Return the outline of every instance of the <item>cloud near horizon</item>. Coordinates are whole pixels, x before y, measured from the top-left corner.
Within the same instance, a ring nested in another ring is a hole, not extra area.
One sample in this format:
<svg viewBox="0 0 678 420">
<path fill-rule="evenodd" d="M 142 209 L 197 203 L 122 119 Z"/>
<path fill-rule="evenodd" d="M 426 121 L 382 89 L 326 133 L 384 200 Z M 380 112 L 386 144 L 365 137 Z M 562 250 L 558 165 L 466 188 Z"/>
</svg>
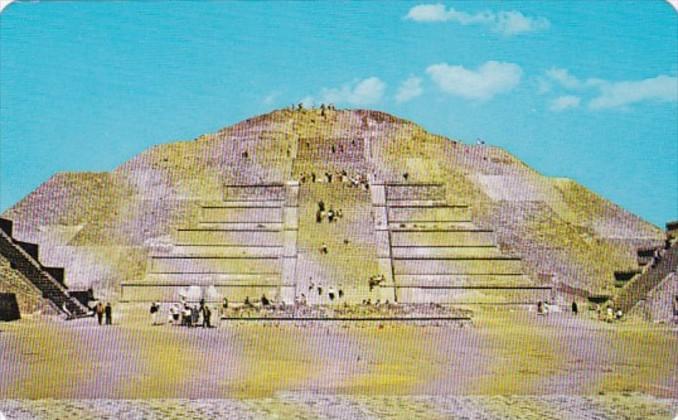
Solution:
<svg viewBox="0 0 678 420">
<path fill-rule="evenodd" d="M 580 97 L 572 95 L 567 95 L 565 96 L 561 96 L 553 100 L 550 105 L 549 109 L 553 111 L 558 112 L 571 108 L 575 108 L 579 106 L 581 101 Z"/>
<path fill-rule="evenodd" d="M 300 101 L 306 106 L 311 106 L 317 103 L 332 104 L 339 104 L 343 103 L 353 105 L 371 105 L 380 102 L 384 95 L 386 88 L 386 83 L 377 77 L 370 77 L 362 80 L 354 80 L 353 82 L 347 83 L 338 88 L 323 88 L 317 98 L 310 96 L 305 97 Z"/>
<path fill-rule="evenodd" d="M 402 82 L 395 97 L 396 103 L 403 103 L 409 101 L 414 98 L 420 96 L 423 92 L 421 85 L 422 79 L 418 77 L 412 76 Z"/>
<path fill-rule="evenodd" d="M 603 81 L 599 86 L 600 90 L 600 94 L 589 102 L 589 108 L 596 109 L 616 108 L 640 102 L 648 101 L 661 102 L 674 102 L 678 100 L 678 78 L 664 75 L 659 76 L 636 81 L 606 82 Z"/>
<path fill-rule="evenodd" d="M 613 82 L 597 78 L 580 79 L 570 73 L 567 69 L 557 68 L 552 68 L 546 71 L 547 78 L 567 90 L 576 90 L 595 89 L 599 92 L 588 103 L 588 108 L 594 110 L 616 108 L 621 108 L 636 103 L 649 101 L 662 102 L 674 102 L 678 100 L 678 78 L 674 76 L 662 75 L 645 79 Z M 555 100 L 551 106 L 551 110 L 560 110 L 554 108 Z"/>
<path fill-rule="evenodd" d="M 464 26 L 471 25 L 483 25 L 488 27 L 493 31 L 501 34 L 505 36 L 510 36 L 548 29 L 550 26 L 550 21 L 543 17 L 533 17 L 527 16 L 518 11 L 501 11 L 497 13 L 489 11 L 485 11 L 474 14 L 459 11 L 451 7 L 448 9 L 442 4 L 421 4 L 411 8 L 405 18 L 407 20 L 426 23 L 443 22 L 453 22 Z"/>
<path fill-rule="evenodd" d="M 445 93 L 473 100 L 487 101 L 498 94 L 510 91 L 519 84 L 523 73 L 519 65 L 512 63 L 489 61 L 481 65 L 476 70 L 468 69 L 462 66 L 442 63 L 429 66 L 425 71 L 436 85 Z"/>
</svg>

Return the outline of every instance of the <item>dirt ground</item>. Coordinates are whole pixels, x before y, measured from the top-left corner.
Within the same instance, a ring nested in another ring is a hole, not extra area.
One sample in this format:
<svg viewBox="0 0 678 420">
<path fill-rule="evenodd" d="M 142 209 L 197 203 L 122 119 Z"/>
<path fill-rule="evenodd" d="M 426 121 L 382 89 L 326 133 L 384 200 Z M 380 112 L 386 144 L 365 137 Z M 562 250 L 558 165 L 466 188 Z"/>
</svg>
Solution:
<svg viewBox="0 0 678 420">
<path fill-rule="evenodd" d="M 478 398 L 537 398 L 535 411 L 542 412 L 560 401 L 548 402 L 553 398 L 620 398 L 641 411 L 658 405 L 667 409 L 657 411 L 662 419 L 678 406 L 678 330 L 631 320 L 612 324 L 558 312 L 545 317 L 522 311 L 482 311 L 474 316 L 473 325 L 418 326 L 405 324 L 355 323 L 285 323 L 225 322 L 213 329 L 176 327 L 167 325 L 151 326 L 144 309 L 118 309 L 112 326 L 98 326 L 93 318 L 66 322 L 34 318 L 0 325 L 0 400 L 48 399 L 69 400 L 171 399 L 253 401 L 282 401 L 280 395 L 314 395 L 321 399 L 344 398 L 369 401 L 375 397 L 412 402 L 419 398 Z"/>
</svg>

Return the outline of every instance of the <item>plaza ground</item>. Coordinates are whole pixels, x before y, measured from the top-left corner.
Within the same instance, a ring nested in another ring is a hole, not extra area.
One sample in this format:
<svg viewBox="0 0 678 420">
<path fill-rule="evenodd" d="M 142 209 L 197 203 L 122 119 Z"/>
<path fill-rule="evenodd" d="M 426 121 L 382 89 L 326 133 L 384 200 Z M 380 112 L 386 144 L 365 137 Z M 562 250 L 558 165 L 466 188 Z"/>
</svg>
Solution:
<svg viewBox="0 0 678 420">
<path fill-rule="evenodd" d="M 154 404 L 171 411 L 174 403 L 188 409 L 199 401 L 219 399 L 242 409 L 244 414 L 256 412 L 255 406 L 276 412 L 320 413 L 324 403 L 331 412 L 343 405 L 365 407 L 366 413 L 410 413 L 430 413 L 442 416 L 458 404 L 459 411 L 478 403 L 482 413 L 491 416 L 512 408 L 516 413 L 558 413 L 561 407 L 612 416 L 671 418 L 678 413 L 678 331 L 670 326 L 655 325 L 633 320 L 612 324 L 558 312 L 545 317 L 527 311 L 487 310 L 476 312 L 472 325 L 417 326 L 404 323 L 289 323 L 225 322 L 213 329 L 152 326 L 145 310 L 119 307 L 111 327 L 99 327 L 93 318 L 64 322 L 35 317 L 0 325 L 0 400 L 6 411 L 48 405 L 77 408 L 83 399 L 113 400 L 125 407 L 125 399 L 148 399 L 127 406 L 152 410 Z M 57 402 L 25 401 L 56 398 Z"/>
</svg>

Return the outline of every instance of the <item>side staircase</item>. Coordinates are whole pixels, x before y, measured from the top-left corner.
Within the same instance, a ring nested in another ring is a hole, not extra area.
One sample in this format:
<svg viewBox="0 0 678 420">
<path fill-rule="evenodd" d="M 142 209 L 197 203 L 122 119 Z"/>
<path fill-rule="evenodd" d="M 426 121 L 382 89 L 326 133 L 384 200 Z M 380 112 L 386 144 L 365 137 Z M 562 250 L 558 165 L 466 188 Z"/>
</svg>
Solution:
<svg viewBox="0 0 678 420">
<path fill-rule="evenodd" d="M 659 285 L 671 272 L 675 272 L 678 268 L 678 241 L 675 241 L 664 253 L 660 260 L 653 266 L 647 264 L 644 270 L 626 282 L 615 298 L 615 306 L 627 313 L 643 299 L 648 293 Z"/>
<path fill-rule="evenodd" d="M 0 253 L 9 260 L 13 268 L 22 273 L 36 287 L 40 290 L 44 298 L 51 302 L 58 311 L 69 316 L 69 319 L 88 316 L 90 312 L 88 308 L 70 295 L 64 283 L 64 269 L 44 266 L 39 262 L 38 245 L 19 241 L 13 238 L 13 222 L 9 220 L 0 218 Z"/>
</svg>

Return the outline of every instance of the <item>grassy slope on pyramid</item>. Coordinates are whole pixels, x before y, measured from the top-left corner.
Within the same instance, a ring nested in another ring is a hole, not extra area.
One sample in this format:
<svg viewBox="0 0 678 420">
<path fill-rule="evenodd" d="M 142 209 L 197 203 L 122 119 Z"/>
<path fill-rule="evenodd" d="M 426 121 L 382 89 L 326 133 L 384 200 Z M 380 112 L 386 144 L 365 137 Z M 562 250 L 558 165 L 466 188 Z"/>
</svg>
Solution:
<svg viewBox="0 0 678 420">
<path fill-rule="evenodd" d="M 360 110 L 326 111 L 324 116 L 317 110 L 281 110 L 250 119 L 194 140 L 159 145 L 140 154 L 109 173 L 58 173 L 2 215 L 14 221 L 18 238 L 41 244 L 41 261 L 47 265 L 66 267 L 66 283 L 75 290 L 93 287 L 115 297 L 119 283 L 143 278 L 152 250 L 172 245 L 178 228 L 192 226 L 199 217 L 199 203 L 223 200 L 223 185 L 230 182 L 267 183 L 297 179 L 300 170 L 311 171 L 313 163 L 293 164 L 300 140 L 329 141 L 334 138 L 363 138 L 369 148 L 369 164 L 378 179 L 401 182 L 403 173 L 408 173 L 410 182 L 439 182 L 445 184 L 447 203 L 471 205 L 473 222 L 478 226 L 495 230 L 498 244 L 503 252 L 522 257 L 524 270 L 536 281 L 545 273 L 553 273 L 560 282 L 592 292 L 613 292 L 613 271 L 636 267 L 635 251 L 637 247 L 657 243 L 663 238 L 659 229 L 598 196 L 571 180 L 542 176 L 503 150 L 494 147 L 469 145 L 428 133 L 417 125 L 381 112 Z M 351 279 L 360 274 L 355 264 L 338 263 L 335 275 Z M 311 248 L 316 245 L 315 229 L 299 230 L 299 246 Z M 341 223 L 333 227 L 335 237 L 355 236 L 355 232 L 342 232 Z M 359 250 L 365 244 L 351 243 Z"/>
</svg>

